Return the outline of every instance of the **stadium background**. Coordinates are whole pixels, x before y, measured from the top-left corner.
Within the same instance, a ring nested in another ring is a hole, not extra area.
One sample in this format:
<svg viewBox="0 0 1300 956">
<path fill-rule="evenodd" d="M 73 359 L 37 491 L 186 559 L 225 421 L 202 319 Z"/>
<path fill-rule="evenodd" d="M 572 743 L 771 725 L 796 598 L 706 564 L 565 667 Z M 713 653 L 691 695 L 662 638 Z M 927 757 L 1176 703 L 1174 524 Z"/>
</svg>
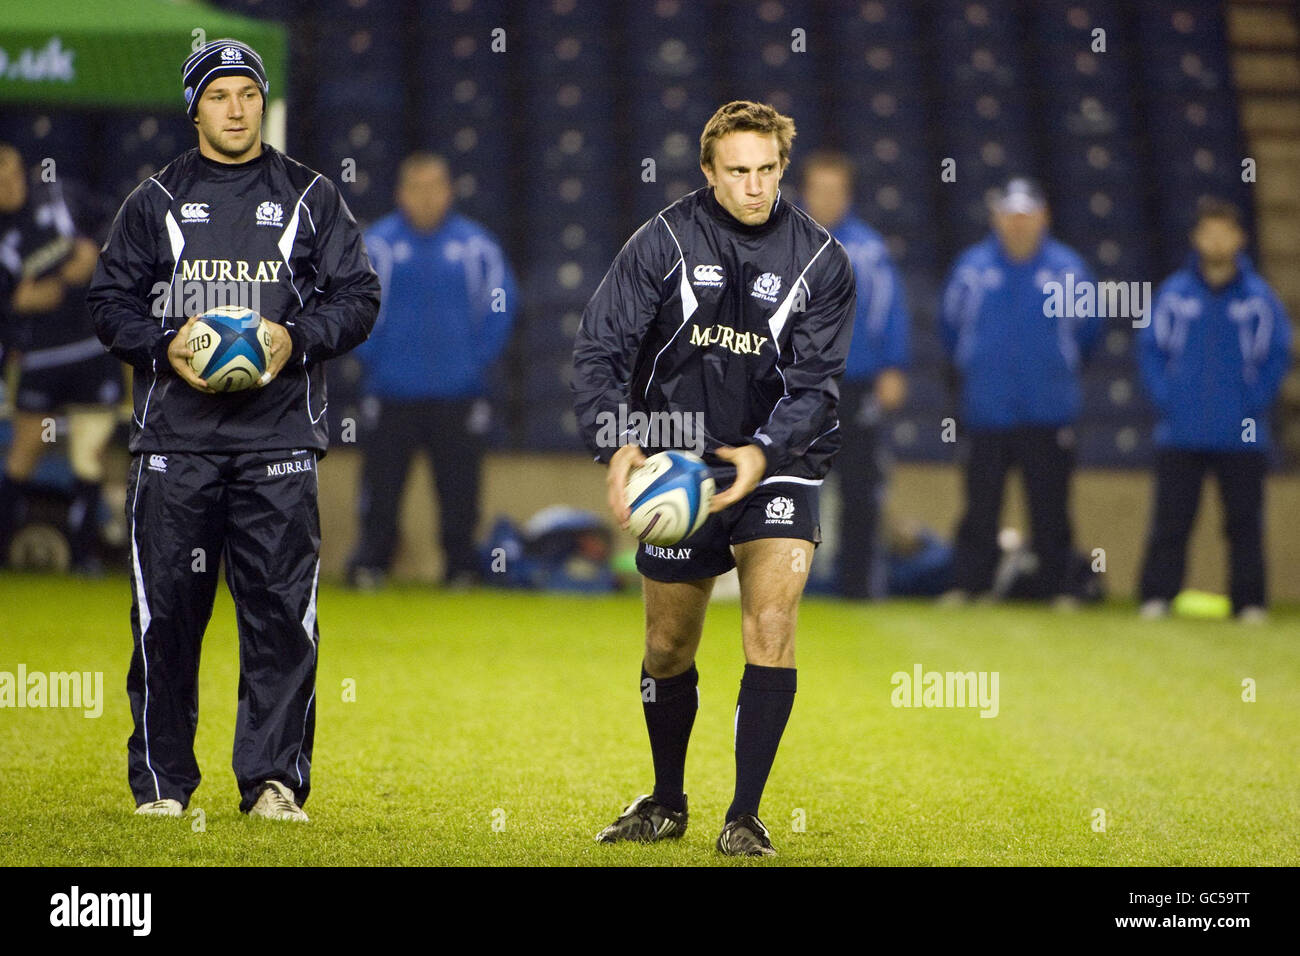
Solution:
<svg viewBox="0 0 1300 956">
<path fill-rule="evenodd" d="M 603 511 L 601 479 L 575 434 L 567 381 L 572 341 L 582 307 L 626 236 L 659 208 L 698 185 L 698 131 L 718 103 L 741 97 L 770 101 L 798 123 L 792 188 L 800 156 L 817 147 L 844 148 L 859 165 L 857 210 L 886 236 L 903 275 L 913 318 L 911 396 L 889 432 L 898 459 L 892 506 L 948 534 L 960 505 L 954 446 L 941 442 L 940 421 L 956 411 L 944 377 L 934 324 L 939 282 L 958 251 L 985 234 L 984 192 L 1014 173 L 1034 174 L 1046 183 L 1057 236 L 1079 250 L 1104 279 L 1158 282 L 1184 258 L 1186 230 L 1198 195 L 1224 194 L 1248 211 L 1256 260 L 1295 314 L 1300 314 L 1300 65 L 1295 52 L 1300 7 L 1290 2 L 925 0 L 594 3 L 572 0 L 414 2 L 410 0 L 222 0 L 211 7 L 285 23 L 289 44 L 285 150 L 335 178 L 363 225 L 389 211 L 395 166 L 413 148 L 442 151 L 452 163 L 460 209 L 500 235 L 521 280 L 522 312 L 500 380 L 483 514 L 523 518 L 557 501 Z M 1128 322 L 1112 322 L 1087 376 L 1075 502 L 1080 544 L 1107 549 L 1112 593 L 1131 590 L 1149 505 L 1150 411 L 1137 384 Z M 17 143 L 30 163 L 51 155 L 102 221 L 138 181 L 194 143 L 177 82 L 174 109 L 124 110 L 6 106 L 0 116 L 0 137 Z M 1283 518 L 1300 510 L 1300 380 L 1293 370 L 1278 411 L 1279 465 L 1269 490 L 1271 584 L 1278 599 L 1300 599 L 1297 544 Z M 353 537 L 357 451 L 337 445 L 322 473 L 325 569 L 337 574 Z M 428 579 L 437 573 L 426 474 L 409 486 L 397 575 Z M 1216 503 L 1208 497 L 1195 540 L 1189 585 L 1222 589 L 1223 558 Z M 357 366 L 346 358 L 330 369 L 332 427 L 357 414 Z M 1013 492 L 1006 523 L 1023 525 L 1023 509 Z M 956 182 L 940 181 L 940 163 L 955 159 Z M 1255 160 L 1256 182 L 1243 182 L 1244 158 Z M 176 72 L 191 38 L 177 35 Z M 1093 52 L 1098 27 L 1105 31 L 1105 52 Z M 654 181 L 644 180 L 645 159 L 654 159 Z M 339 175 L 354 160 L 355 182 Z"/>
</svg>

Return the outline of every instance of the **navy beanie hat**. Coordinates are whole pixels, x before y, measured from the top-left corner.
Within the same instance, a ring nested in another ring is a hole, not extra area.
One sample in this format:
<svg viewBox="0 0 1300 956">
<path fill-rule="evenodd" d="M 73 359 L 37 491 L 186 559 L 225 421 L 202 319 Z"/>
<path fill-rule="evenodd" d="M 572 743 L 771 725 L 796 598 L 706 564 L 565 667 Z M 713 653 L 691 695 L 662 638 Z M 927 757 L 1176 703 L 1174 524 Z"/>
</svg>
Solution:
<svg viewBox="0 0 1300 956">
<path fill-rule="evenodd" d="M 228 37 L 209 42 L 189 56 L 182 69 L 184 94 L 188 114 L 192 120 L 196 116 L 197 104 L 206 86 L 214 79 L 230 76 L 248 76 L 256 82 L 265 102 L 269 86 L 265 69 L 260 56 L 248 45 Z"/>
</svg>

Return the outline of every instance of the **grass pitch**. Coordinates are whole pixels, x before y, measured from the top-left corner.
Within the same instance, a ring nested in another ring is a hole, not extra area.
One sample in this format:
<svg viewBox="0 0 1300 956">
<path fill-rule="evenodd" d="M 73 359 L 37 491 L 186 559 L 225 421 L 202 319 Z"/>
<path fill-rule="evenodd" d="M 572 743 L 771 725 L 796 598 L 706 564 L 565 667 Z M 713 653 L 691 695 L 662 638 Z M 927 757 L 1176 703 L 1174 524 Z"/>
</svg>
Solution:
<svg viewBox="0 0 1300 956">
<path fill-rule="evenodd" d="M 455 595 L 405 587 L 370 596 L 322 587 L 317 733 L 308 826 L 252 821 L 239 814 L 230 761 L 238 677 L 233 607 L 223 587 L 204 646 L 197 753 L 205 777 L 182 821 L 135 818 L 125 776 L 125 743 L 131 728 L 124 681 L 130 652 L 127 581 L 0 575 L 0 671 L 103 671 L 105 705 L 97 720 L 70 709 L 0 709 L 0 865 L 396 865 L 403 864 L 750 865 L 718 857 L 713 848 L 733 783 L 732 718 L 741 669 L 738 605 L 712 606 L 699 659 L 702 701 L 686 767 L 692 819 L 684 840 L 662 846 L 597 846 L 591 837 L 653 781 L 638 689 L 642 612 L 637 596 L 589 598 L 482 591 Z M 759 865 L 1295 865 L 1300 862 L 1300 611 L 1280 608 L 1265 627 L 1197 621 L 1139 622 L 1131 607 L 1117 605 L 1068 615 L 1022 606 L 946 610 L 915 602 L 873 606 L 809 599 L 799 614 L 799 695 L 760 810 L 781 856 Z M 924 671 L 997 671 L 999 714 L 987 720 L 974 708 L 895 708 L 891 674 Z M 1242 700 L 1247 678 L 1255 682 L 1256 701 Z"/>
</svg>

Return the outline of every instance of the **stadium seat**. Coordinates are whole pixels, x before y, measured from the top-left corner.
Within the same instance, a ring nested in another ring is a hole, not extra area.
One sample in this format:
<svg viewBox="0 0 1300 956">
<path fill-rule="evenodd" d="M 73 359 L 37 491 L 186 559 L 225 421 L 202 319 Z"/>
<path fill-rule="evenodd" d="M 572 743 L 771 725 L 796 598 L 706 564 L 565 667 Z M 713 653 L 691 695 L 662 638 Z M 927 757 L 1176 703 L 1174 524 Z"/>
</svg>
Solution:
<svg viewBox="0 0 1300 956">
<path fill-rule="evenodd" d="M 1079 466 L 1093 468 L 1136 468 L 1149 466 L 1153 456 L 1150 423 L 1135 420 L 1121 425 L 1086 421 L 1076 428 L 1076 456 Z"/>
<path fill-rule="evenodd" d="M 212 6 L 245 16 L 259 17 L 280 20 L 288 20 L 300 14 L 304 7 L 311 6 L 304 0 L 208 0 Z M 326 7 L 326 3 L 319 6 Z"/>
<path fill-rule="evenodd" d="M 371 222 L 390 211 L 393 204 L 393 187 L 401 154 L 402 115 L 400 111 L 385 111 L 375 108 L 360 114 L 353 111 L 316 117 L 314 125 L 315 145 L 311 152 L 312 163 L 333 177 L 358 220 Z"/>
<path fill-rule="evenodd" d="M 114 148 L 103 152 L 90 167 L 94 189 L 118 203 L 142 180 L 176 158 L 179 154 L 196 146 L 194 127 L 182 111 L 124 111 L 94 118 L 93 125 L 98 139 L 114 142 Z"/>
<path fill-rule="evenodd" d="M 576 419 L 571 400 L 559 400 L 531 407 L 526 418 L 522 438 L 523 444 L 530 449 L 540 451 L 577 452 L 588 454 L 586 447 L 578 433 Z"/>
<path fill-rule="evenodd" d="M 25 162 L 30 166 L 38 164 L 45 159 L 54 159 L 57 164 L 82 162 L 86 149 L 86 144 L 97 141 L 97 117 L 89 112 L 52 109 L 13 108 L 7 106 L 0 114 L 0 138 L 14 145 L 22 154 Z"/>
</svg>

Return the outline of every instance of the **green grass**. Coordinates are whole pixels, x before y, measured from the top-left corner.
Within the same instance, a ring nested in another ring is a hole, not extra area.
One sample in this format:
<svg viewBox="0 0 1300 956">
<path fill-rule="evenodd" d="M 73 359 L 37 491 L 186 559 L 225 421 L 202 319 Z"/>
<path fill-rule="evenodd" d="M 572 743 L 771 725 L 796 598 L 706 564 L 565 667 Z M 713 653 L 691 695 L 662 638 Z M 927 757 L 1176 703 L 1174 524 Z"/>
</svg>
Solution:
<svg viewBox="0 0 1300 956">
<path fill-rule="evenodd" d="M 641 611 L 637 597 L 592 598 L 398 589 L 374 596 L 322 588 L 318 720 L 309 825 L 275 824 L 241 817 L 230 762 L 238 669 L 233 608 L 223 589 L 205 642 L 197 751 L 205 779 L 190 803 L 206 821 L 135 819 L 125 778 L 125 744 L 131 725 L 124 687 L 130 648 L 127 583 L 12 575 L 0 577 L 0 671 L 103 670 L 106 704 L 98 720 L 70 710 L 0 709 L 0 865 L 515 864 L 749 865 L 720 859 L 712 849 L 733 780 L 732 716 L 742 663 L 737 605 L 712 607 L 699 661 L 702 701 L 686 770 L 693 818 L 685 839 L 667 846 L 596 846 L 591 836 L 652 781 L 638 691 Z M 784 864 L 953 865 L 1295 865 L 1300 862 L 1300 612 L 1283 608 L 1262 628 L 1211 622 L 1138 622 L 1131 607 L 1115 606 L 1067 615 L 1029 608 L 940 609 L 917 603 L 865 606 L 809 599 L 800 612 L 798 698 L 761 810 Z M 890 676 L 917 663 L 926 669 L 1000 672 L 1000 714 L 985 720 L 974 710 L 893 708 Z M 1257 702 L 1241 701 L 1243 677 L 1257 681 Z M 1107 813 L 1105 833 L 1092 830 L 1095 807 Z M 356 702 L 342 701 L 344 680 L 355 680 Z M 807 822 L 803 833 L 792 829 L 797 810 Z"/>
</svg>

